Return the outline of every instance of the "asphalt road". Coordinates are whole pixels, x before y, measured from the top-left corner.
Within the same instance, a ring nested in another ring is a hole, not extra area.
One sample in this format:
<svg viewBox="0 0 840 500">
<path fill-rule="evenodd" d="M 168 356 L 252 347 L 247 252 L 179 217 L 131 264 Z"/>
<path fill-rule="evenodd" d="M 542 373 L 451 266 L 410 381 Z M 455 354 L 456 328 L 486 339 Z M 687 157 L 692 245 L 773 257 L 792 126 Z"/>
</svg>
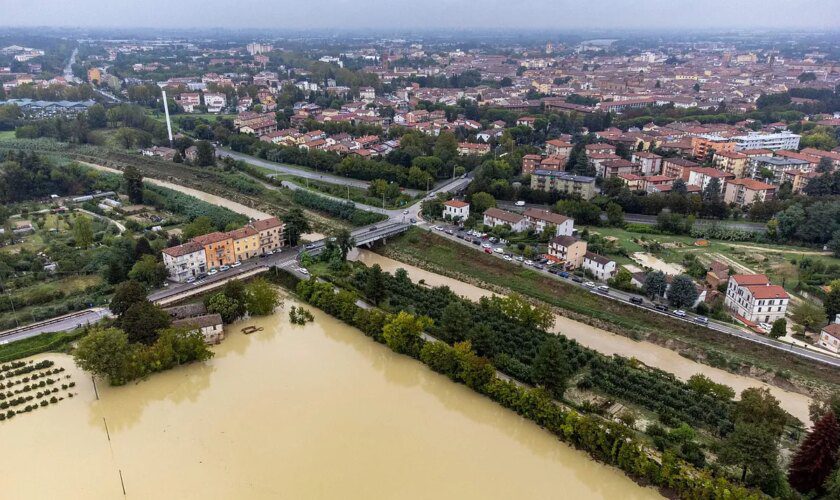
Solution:
<svg viewBox="0 0 840 500">
<path fill-rule="evenodd" d="M 702 326 L 713 330 L 767 346 L 782 351 L 786 351 L 807 359 L 827 364 L 834 367 L 840 367 L 840 357 L 825 354 L 779 341 L 738 327 L 734 325 L 710 319 L 706 325 L 698 323 L 699 315 L 686 311 L 684 317 L 676 316 L 672 310 L 664 311 L 654 309 L 654 303 L 650 301 L 644 296 L 611 288 L 605 294 L 585 285 L 589 280 L 585 279 L 583 283 L 575 282 L 570 278 L 564 278 L 548 272 L 547 268 L 542 270 L 532 267 L 535 272 L 540 272 L 555 279 L 563 281 L 571 285 L 589 289 L 593 292 L 610 299 L 624 302 L 631 306 L 643 308 L 651 313 L 665 315 L 677 320 Z M 467 234 L 462 231 L 457 231 L 455 226 L 447 225 L 437 225 L 444 229 L 436 231 L 441 236 L 479 251 L 484 251 L 484 247 L 467 241 L 457 236 Z M 502 259 L 508 254 L 504 250 L 504 246 L 497 243 L 489 246 L 492 256 Z M 642 299 L 642 305 L 633 304 L 630 300 L 633 296 Z M 525 266 L 525 264 L 514 259 L 509 262 L 515 265 Z M 482 240 L 482 244 L 490 242 L 486 240 Z M 501 249 L 499 253 L 496 248 Z"/>
<path fill-rule="evenodd" d="M 110 311 L 106 308 L 91 308 L 91 309 L 80 311 L 66 317 L 56 318 L 40 322 L 17 329 L 9 331 L 11 333 L 0 333 L 0 344 L 28 338 L 42 334 L 47 333 L 71 330 L 83 325 L 95 323 L 102 319 L 111 315 Z"/>
</svg>

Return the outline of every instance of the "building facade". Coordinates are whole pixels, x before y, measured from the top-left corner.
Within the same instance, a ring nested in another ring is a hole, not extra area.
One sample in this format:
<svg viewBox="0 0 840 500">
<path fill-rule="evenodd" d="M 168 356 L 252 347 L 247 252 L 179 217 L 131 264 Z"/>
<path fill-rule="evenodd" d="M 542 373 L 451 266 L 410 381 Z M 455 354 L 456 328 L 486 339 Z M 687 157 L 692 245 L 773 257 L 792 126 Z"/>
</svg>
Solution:
<svg viewBox="0 0 840 500">
<path fill-rule="evenodd" d="M 725 300 L 725 305 L 737 316 L 750 322 L 757 323 L 771 323 L 780 318 L 784 318 L 789 300 L 789 296 L 782 286 L 772 285 L 766 275 L 759 274 L 757 275 L 734 275 L 729 278 Z"/>
<path fill-rule="evenodd" d="M 573 270 L 582 266 L 585 254 L 587 253 L 587 242 L 570 236 L 556 236 L 549 242 L 548 249 L 549 255 L 560 261 L 566 270 Z"/>
<path fill-rule="evenodd" d="M 617 271 L 615 262 L 606 257 L 590 252 L 586 252 L 584 255 L 582 266 L 584 270 L 591 272 L 594 277 L 601 281 L 605 281 L 613 277 Z"/>
<path fill-rule="evenodd" d="M 196 277 L 208 271 L 204 247 L 196 242 L 191 241 L 180 245 L 162 250 L 162 259 L 164 264 L 169 272 L 169 276 L 173 281 L 182 282 L 191 277 Z"/>
<path fill-rule="evenodd" d="M 536 170 L 531 176 L 531 188 L 547 192 L 554 191 L 570 195 L 579 195 L 583 200 L 588 200 L 595 196 L 595 178 L 593 177 L 574 175 L 567 172 L 560 171 Z"/>
<path fill-rule="evenodd" d="M 463 201 L 457 200 L 449 200 L 444 203 L 443 217 L 451 220 L 462 221 L 469 217 L 470 204 Z"/>
</svg>

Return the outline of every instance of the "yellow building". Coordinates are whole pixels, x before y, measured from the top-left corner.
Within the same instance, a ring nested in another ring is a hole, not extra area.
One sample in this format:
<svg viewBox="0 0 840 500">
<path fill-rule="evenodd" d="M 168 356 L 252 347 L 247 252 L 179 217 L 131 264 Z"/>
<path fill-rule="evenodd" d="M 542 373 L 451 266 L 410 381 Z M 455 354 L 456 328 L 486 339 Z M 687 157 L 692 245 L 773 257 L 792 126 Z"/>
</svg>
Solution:
<svg viewBox="0 0 840 500">
<path fill-rule="evenodd" d="M 234 255 L 236 261 L 243 261 L 259 255 L 260 251 L 260 235 L 259 231 L 250 226 L 245 227 L 229 232 L 232 243 Z"/>
<path fill-rule="evenodd" d="M 102 71 L 98 68 L 90 68 L 87 72 L 87 78 L 89 83 L 98 85 L 102 80 Z"/>
<path fill-rule="evenodd" d="M 722 171 L 735 175 L 736 178 L 741 178 L 745 177 L 745 173 L 748 161 L 748 156 L 740 152 L 730 151 L 716 151 L 713 158 L 713 162 L 716 168 Z"/>
</svg>

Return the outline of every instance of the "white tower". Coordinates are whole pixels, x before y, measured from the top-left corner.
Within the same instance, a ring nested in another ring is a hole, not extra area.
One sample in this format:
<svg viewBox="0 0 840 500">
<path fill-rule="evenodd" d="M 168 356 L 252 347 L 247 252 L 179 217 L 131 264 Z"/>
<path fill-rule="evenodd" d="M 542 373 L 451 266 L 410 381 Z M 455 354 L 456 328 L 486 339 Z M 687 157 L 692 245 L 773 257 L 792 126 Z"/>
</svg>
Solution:
<svg viewBox="0 0 840 500">
<path fill-rule="evenodd" d="M 167 96 L 165 90 L 162 90 L 162 95 L 165 113 L 166 123 L 167 124 L 168 136 L 170 147 L 172 146 L 173 140 L 172 130 L 170 117 L 168 107 Z"/>
</svg>

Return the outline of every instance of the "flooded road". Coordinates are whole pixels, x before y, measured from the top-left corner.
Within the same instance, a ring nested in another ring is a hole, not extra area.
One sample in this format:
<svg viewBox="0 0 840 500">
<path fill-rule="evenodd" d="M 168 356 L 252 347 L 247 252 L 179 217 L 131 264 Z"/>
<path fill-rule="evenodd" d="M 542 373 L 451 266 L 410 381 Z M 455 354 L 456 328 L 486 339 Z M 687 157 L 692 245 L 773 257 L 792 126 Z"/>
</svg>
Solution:
<svg viewBox="0 0 840 500">
<path fill-rule="evenodd" d="M 90 377 L 79 371 L 68 356 L 46 355 L 68 369 L 77 382 L 78 396 L 0 424 L 0 491 L 4 499 L 47 498 L 122 499 L 124 483 L 126 498 L 229 499 L 233 498 L 344 499 L 506 499 L 515 498 L 646 499 L 661 498 L 657 492 L 636 485 L 616 469 L 595 462 L 528 421 L 409 358 L 395 354 L 357 331 L 313 308 L 314 322 L 301 327 L 289 324 L 287 312 L 227 326 L 228 338 L 214 349 L 217 356 L 205 363 L 182 367 L 124 387 L 110 388 L 99 382 L 97 400 Z M 244 325 L 263 326 L 264 330 L 247 336 L 239 332 Z M 287 298 L 285 308 L 296 304 Z"/>
<path fill-rule="evenodd" d="M 734 374 L 684 358 L 676 352 L 649 342 L 639 342 L 556 314 L 554 331 L 576 340 L 581 344 L 607 355 L 617 354 L 626 357 L 634 357 L 646 364 L 672 373 L 680 379 L 685 380 L 698 373 L 702 373 L 716 382 L 725 384 L 731 387 L 739 394 L 743 390 L 750 387 L 766 387 L 777 398 L 784 409 L 807 424 L 810 422 L 808 407 L 811 401 L 810 397 L 773 386 L 752 378 Z M 352 254 L 356 259 L 368 265 L 379 264 L 383 270 L 393 273 L 397 268 L 404 268 L 413 281 L 423 280 L 431 286 L 448 286 L 452 291 L 473 301 L 493 294 L 488 290 L 403 263 L 366 250 L 358 250 L 358 254 Z"/>
</svg>

